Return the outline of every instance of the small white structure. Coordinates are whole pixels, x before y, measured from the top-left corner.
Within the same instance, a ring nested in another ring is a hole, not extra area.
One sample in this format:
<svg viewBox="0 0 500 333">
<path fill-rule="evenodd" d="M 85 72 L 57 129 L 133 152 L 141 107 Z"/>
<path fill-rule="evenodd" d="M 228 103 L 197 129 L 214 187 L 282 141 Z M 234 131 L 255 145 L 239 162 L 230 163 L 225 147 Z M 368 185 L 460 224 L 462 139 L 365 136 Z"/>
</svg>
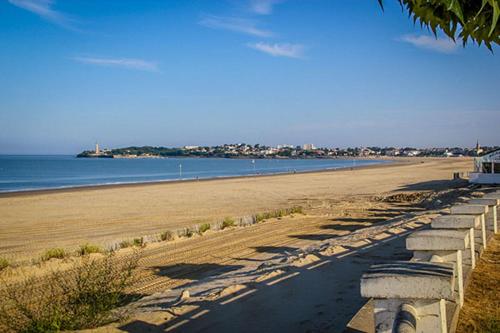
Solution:
<svg viewBox="0 0 500 333">
<path fill-rule="evenodd" d="M 317 148 L 313 145 L 315 144 L 303 144 L 302 149 L 304 150 L 311 151 L 316 149 Z"/>
<path fill-rule="evenodd" d="M 480 157 L 474 158 L 474 172 L 470 173 L 469 182 L 476 184 L 500 184 L 500 149 L 498 149 Z"/>
</svg>

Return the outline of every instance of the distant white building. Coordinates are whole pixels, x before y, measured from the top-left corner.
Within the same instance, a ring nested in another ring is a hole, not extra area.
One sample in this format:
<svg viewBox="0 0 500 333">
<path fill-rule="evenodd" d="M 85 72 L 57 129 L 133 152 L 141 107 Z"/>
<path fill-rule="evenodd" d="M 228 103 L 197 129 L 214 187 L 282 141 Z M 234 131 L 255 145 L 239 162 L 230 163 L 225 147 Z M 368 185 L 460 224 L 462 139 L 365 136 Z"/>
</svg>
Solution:
<svg viewBox="0 0 500 333">
<path fill-rule="evenodd" d="M 474 159 L 474 172 L 469 174 L 469 182 L 476 184 L 500 184 L 500 149 L 498 149 L 485 155 L 478 157 Z"/>
<path fill-rule="evenodd" d="M 276 145 L 278 146 L 275 148 L 279 149 L 293 148 L 292 149 L 295 147 L 293 145 L 283 144 L 281 145 Z"/>
<path fill-rule="evenodd" d="M 302 149 L 305 150 L 314 150 L 317 148 L 313 145 L 315 144 L 303 144 Z"/>
<path fill-rule="evenodd" d="M 184 146 L 184 149 L 187 150 L 195 150 L 199 148 L 199 146 Z"/>
</svg>

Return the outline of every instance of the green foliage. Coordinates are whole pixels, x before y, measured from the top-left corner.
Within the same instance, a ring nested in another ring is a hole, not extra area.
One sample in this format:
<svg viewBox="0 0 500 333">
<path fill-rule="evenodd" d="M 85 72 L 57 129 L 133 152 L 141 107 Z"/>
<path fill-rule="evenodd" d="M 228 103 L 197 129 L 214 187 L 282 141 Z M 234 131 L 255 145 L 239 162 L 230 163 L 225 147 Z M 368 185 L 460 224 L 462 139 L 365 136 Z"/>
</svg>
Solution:
<svg viewBox="0 0 500 333">
<path fill-rule="evenodd" d="M 80 246 L 79 250 L 77 252 L 80 256 L 87 255 L 94 253 L 102 253 L 103 251 L 104 250 L 100 247 L 96 245 L 88 244 L 88 243 Z"/>
<path fill-rule="evenodd" d="M 480 44 L 484 43 L 488 49 L 492 50 L 491 43 L 500 44 L 500 27 L 499 23 L 500 9 L 500 0 L 398 0 L 401 5 L 409 14 L 413 19 L 414 23 L 418 21 L 421 25 L 430 28 L 436 35 L 438 30 L 442 31 L 448 36 L 454 40 L 457 36 L 461 39 L 464 47 L 469 39 Z M 383 6 L 383 0 L 378 0 L 379 4 Z"/>
<path fill-rule="evenodd" d="M 199 226 L 199 233 L 202 234 L 207 231 L 210 230 L 211 226 L 209 223 L 204 223 Z"/>
<path fill-rule="evenodd" d="M 223 220 L 221 228 L 222 230 L 227 228 L 235 226 L 235 220 L 229 217 L 227 217 Z"/>
<path fill-rule="evenodd" d="M 68 256 L 68 254 L 64 249 L 60 248 L 53 248 L 45 251 L 45 252 L 41 257 L 41 259 L 42 261 L 46 261 L 54 258 L 57 259 L 62 259 Z"/>
<path fill-rule="evenodd" d="M 174 233 L 171 231 L 166 231 L 162 233 L 161 236 L 160 235 L 162 241 L 171 241 L 175 239 Z"/>
<path fill-rule="evenodd" d="M 143 242 L 142 238 L 134 238 L 133 241 L 133 246 L 140 247 L 144 245 Z"/>
<path fill-rule="evenodd" d="M 0 271 L 10 266 L 10 262 L 5 258 L 1 258 L 0 256 Z"/>
<path fill-rule="evenodd" d="M 116 261 L 111 254 L 103 259 L 92 259 L 88 257 L 80 264 L 68 271 L 54 273 L 49 277 L 41 281 L 34 278 L 27 278 L 23 281 L 5 285 L 0 292 L 0 331 L 25 332 L 57 332 L 61 330 L 72 330 L 94 328 L 117 319 L 112 311 L 130 298 L 125 294 L 125 289 L 131 285 L 133 272 L 137 265 L 137 254 L 123 261 Z"/>
</svg>

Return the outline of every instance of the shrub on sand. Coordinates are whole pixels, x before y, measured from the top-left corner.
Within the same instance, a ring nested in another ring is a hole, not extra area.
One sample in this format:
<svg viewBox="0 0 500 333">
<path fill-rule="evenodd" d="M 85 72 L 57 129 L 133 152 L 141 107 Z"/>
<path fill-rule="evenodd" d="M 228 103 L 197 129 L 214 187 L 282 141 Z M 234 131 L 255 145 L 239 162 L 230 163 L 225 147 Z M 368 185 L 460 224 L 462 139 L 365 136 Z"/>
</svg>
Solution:
<svg viewBox="0 0 500 333">
<path fill-rule="evenodd" d="M 45 251 L 41 258 L 43 262 L 51 259 L 62 259 L 68 256 L 68 254 L 64 249 L 60 248 L 53 248 Z"/>
<path fill-rule="evenodd" d="M 211 226 L 209 223 L 204 223 L 199 226 L 199 233 L 200 235 L 209 230 L 210 230 Z"/>
<path fill-rule="evenodd" d="M 0 258 L 0 271 L 1 271 L 6 268 L 10 266 L 10 262 L 5 258 Z"/>
<path fill-rule="evenodd" d="M 88 244 L 88 243 L 80 246 L 79 251 L 78 249 L 77 253 L 82 256 L 87 255 L 94 253 L 102 253 L 103 251 L 104 250 L 100 247 L 96 245 Z"/>
<path fill-rule="evenodd" d="M 138 258 L 136 254 L 130 259 L 118 261 L 109 253 L 105 258 L 100 259 L 85 257 L 81 264 L 76 264 L 71 270 L 55 272 L 43 280 L 33 278 L 27 278 L 23 281 L 5 285 L 0 291 L 0 331 L 17 332 L 57 332 L 63 330 L 76 330 L 94 328 L 118 319 L 114 309 L 123 304 L 129 299 L 125 292 L 132 282 L 132 277 Z"/>
<path fill-rule="evenodd" d="M 223 220 L 221 228 L 222 230 L 227 228 L 235 226 L 235 220 L 229 217 L 227 217 Z"/>
<path fill-rule="evenodd" d="M 123 240 L 125 241 L 121 241 L 120 244 L 120 248 L 127 248 L 132 246 L 134 244 L 129 240 Z"/>
<path fill-rule="evenodd" d="M 166 231 L 161 234 L 161 240 L 164 241 L 171 241 L 175 239 L 174 233 L 171 231 Z"/>
</svg>

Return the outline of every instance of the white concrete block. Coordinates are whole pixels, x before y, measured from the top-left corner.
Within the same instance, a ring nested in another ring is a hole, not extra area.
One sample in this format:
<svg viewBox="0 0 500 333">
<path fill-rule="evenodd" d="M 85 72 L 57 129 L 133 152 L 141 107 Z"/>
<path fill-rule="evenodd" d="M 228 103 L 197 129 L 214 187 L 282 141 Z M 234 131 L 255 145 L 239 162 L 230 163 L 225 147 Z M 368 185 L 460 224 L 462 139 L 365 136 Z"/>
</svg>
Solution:
<svg viewBox="0 0 500 333">
<path fill-rule="evenodd" d="M 465 229 L 474 228 L 479 229 L 481 221 L 480 215 L 443 215 L 435 218 L 431 221 L 432 228 L 443 229 Z"/>
<path fill-rule="evenodd" d="M 489 193 L 484 195 L 482 198 L 491 198 L 500 199 L 500 192 L 492 192 L 494 193 Z"/>
<path fill-rule="evenodd" d="M 468 215 L 472 214 L 473 215 L 480 214 L 484 214 L 488 212 L 488 205 L 480 205 L 465 204 L 461 205 L 457 205 L 453 206 L 450 208 L 451 214 L 461 214 Z"/>
<path fill-rule="evenodd" d="M 468 202 L 472 204 L 477 204 L 488 205 L 489 207 L 489 211 L 486 216 L 487 221 L 487 225 L 486 227 L 487 231 L 495 233 L 495 234 L 498 233 L 498 223 L 497 210 L 500 205 L 500 198 L 484 198 L 480 199 L 473 199 Z"/>
<path fill-rule="evenodd" d="M 471 199 L 467 202 L 470 204 L 488 205 L 489 207 L 493 206 L 497 206 L 500 205 L 500 198 L 481 198 L 477 199 Z"/>
<path fill-rule="evenodd" d="M 379 299 L 374 299 L 374 307 L 375 333 L 394 333 L 398 314 L 402 309 L 410 306 L 414 308 L 416 313 L 416 328 L 415 333 L 447 333 L 446 304 L 445 300 L 401 300 Z"/>
<path fill-rule="evenodd" d="M 464 250 L 470 248 L 469 231 L 467 230 L 431 229 L 433 230 L 423 230 L 414 232 L 407 237 L 406 242 L 406 248 L 409 250 L 424 250 L 428 251 L 437 250 Z"/>
<path fill-rule="evenodd" d="M 385 264 L 372 265 L 368 271 L 361 277 L 361 293 L 363 297 L 373 298 L 396 299 L 440 299 L 455 300 L 454 290 L 455 286 L 455 265 L 451 263 L 407 262 L 409 261 L 396 261 L 396 262 Z"/>
</svg>

